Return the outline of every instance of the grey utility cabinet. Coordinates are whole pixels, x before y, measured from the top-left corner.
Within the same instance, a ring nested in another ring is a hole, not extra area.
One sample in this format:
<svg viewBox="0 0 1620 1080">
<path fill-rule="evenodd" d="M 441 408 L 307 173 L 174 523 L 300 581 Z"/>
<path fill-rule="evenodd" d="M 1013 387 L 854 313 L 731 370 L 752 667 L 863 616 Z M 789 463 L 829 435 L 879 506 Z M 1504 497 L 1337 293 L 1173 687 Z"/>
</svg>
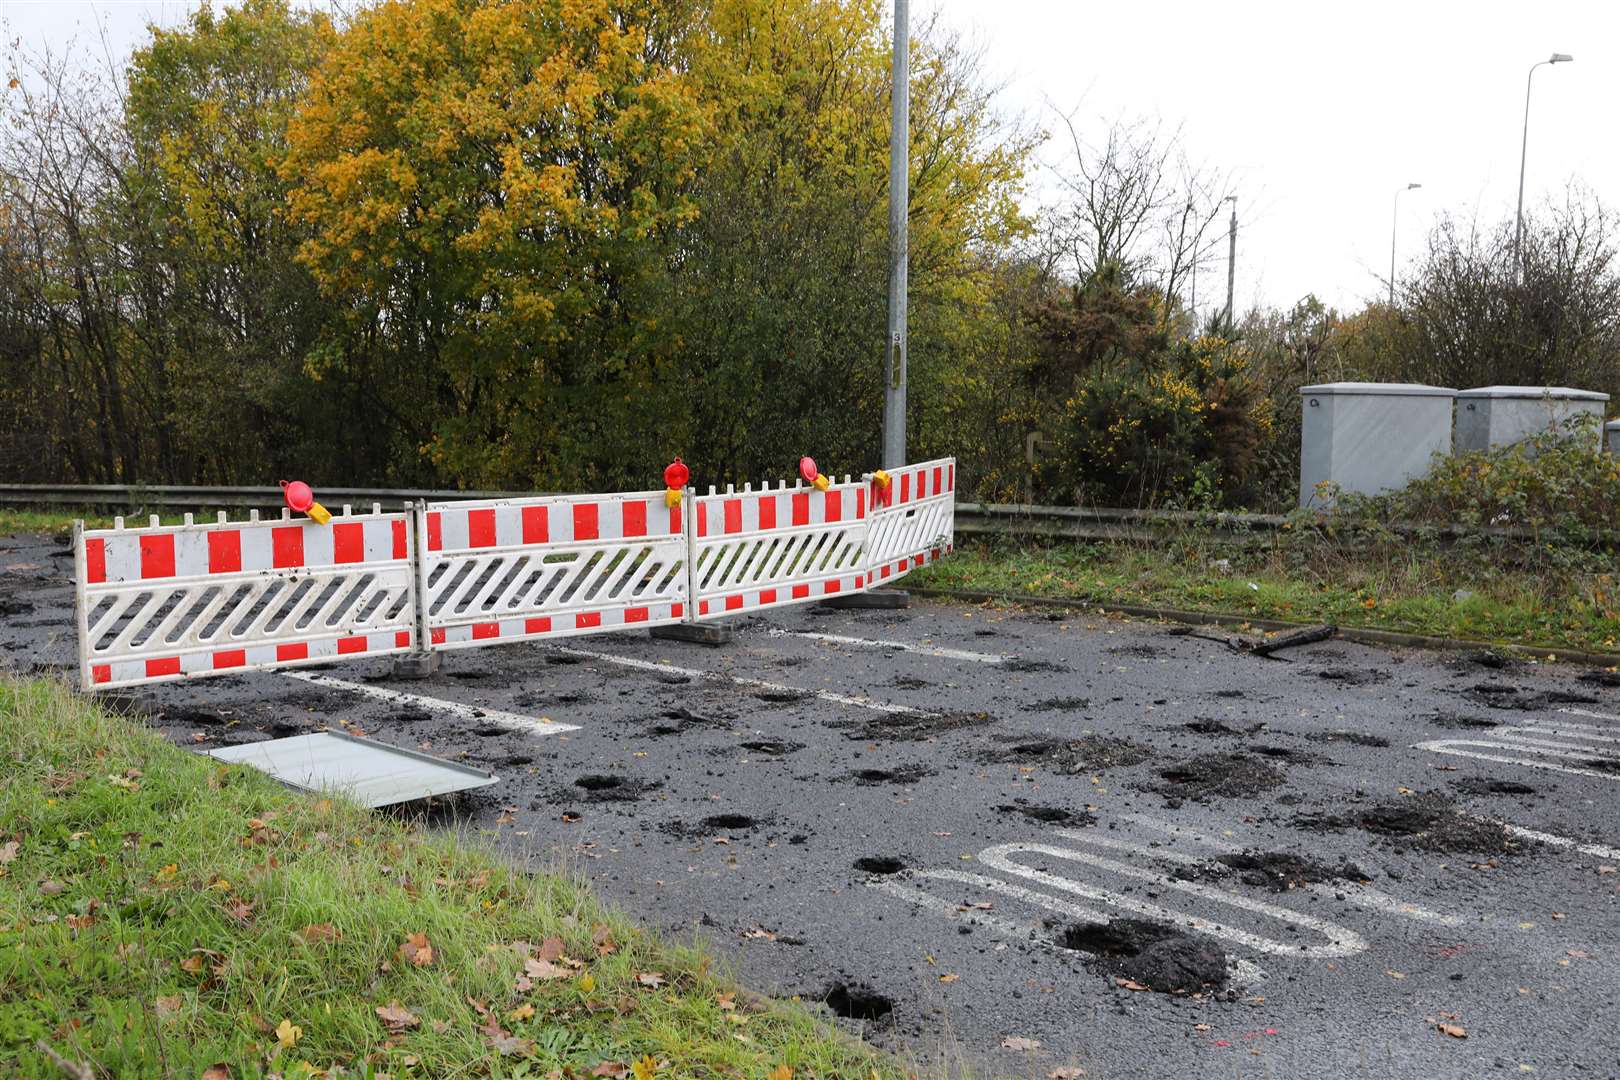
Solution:
<svg viewBox="0 0 1620 1080">
<path fill-rule="evenodd" d="M 1604 429 L 1606 448 L 1610 454 L 1620 455 L 1620 419 L 1608 421 Z"/>
<path fill-rule="evenodd" d="M 1517 443 L 1561 424 L 1567 419 L 1585 413 L 1602 419 L 1608 394 L 1563 387 L 1513 386 L 1490 386 L 1461 391 L 1457 394 L 1454 451 L 1481 451 Z"/>
<path fill-rule="evenodd" d="M 1332 500 L 1318 491 L 1318 485 L 1329 481 L 1345 492 L 1374 494 L 1402 487 L 1411 480 L 1427 473 L 1434 455 L 1450 452 L 1451 443 L 1453 389 L 1416 384 L 1339 382 L 1302 387 L 1302 446 L 1299 505 L 1321 505 Z"/>
</svg>

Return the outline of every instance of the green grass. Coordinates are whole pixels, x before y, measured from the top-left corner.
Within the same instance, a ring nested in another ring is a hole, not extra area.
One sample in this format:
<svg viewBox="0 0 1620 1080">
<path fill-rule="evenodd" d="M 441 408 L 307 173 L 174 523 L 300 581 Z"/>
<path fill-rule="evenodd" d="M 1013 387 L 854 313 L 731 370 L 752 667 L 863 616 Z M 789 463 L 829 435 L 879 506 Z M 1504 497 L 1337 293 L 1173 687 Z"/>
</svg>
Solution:
<svg viewBox="0 0 1620 1080">
<path fill-rule="evenodd" d="M 1613 652 L 1620 641 L 1620 589 L 1611 558 L 1573 556 L 1548 550 L 1448 549 L 1422 543 L 1382 546 L 1342 544 L 1325 537 L 1278 538 L 1270 542 L 1239 544 L 1208 533 L 1188 531 L 1150 543 L 1137 541 L 1055 544 L 964 544 L 950 557 L 910 578 L 919 586 L 996 592 L 1016 596 L 1076 599 L 1100 605 L 1133 605 L 1388 630 L 1500 643 Z"/>
<path fill-rule="evenodd" d="M 481 847 L 336 800 L 296 796 L 260 774 L 186 753 L 129 720 L 107 714 L 55 682 L 0 679 L 0 1075 L 61 1076 L 41 1043 L 70 1063 L 89 1063 L 98 1077 L 198 1076 L 218 1062 L 234 1077 L 269 1074 L 446 1077 L 586 1076 L 605 1062 L 657 1077 L 889 1077 L 901 1070 L 795 1003 L 765 1000 L 738 989 L 702 951 L 668 945 L 594 902 L 582 883 L 559 874 L 523 872 Z"/>
</svg>

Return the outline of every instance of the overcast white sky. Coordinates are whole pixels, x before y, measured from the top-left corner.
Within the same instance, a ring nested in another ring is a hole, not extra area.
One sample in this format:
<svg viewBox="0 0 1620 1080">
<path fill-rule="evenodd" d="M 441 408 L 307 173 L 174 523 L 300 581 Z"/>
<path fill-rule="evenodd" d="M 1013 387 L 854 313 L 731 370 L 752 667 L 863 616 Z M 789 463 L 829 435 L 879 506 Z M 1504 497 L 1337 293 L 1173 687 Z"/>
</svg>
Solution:
<svg viewBox="0 0 1620 1080">
<path fill-rule="evenodd" d="M 1538 69 L 1532 103 L 1526 196 L 1527 209 L 1577 178 L 1613 207 L 1620 201 L 1620 0 L 1220 0 L 1108 0 L 912 0 L 914 24 L 935 13 L 983 44 L 991 71 L 1006 84 L 1004 107 L 1051 128 L 1050 103 L 1080 110 L 1096 132 L 1103 117 L 1144 113 L 1182 127 L 1194 155 L 1236 172 L 1239 178 L 1238 306 L 1290 303 L 1310 291 L 1341 308 L 1378 294 L 1388 266 L 1393 194 L 1411 180 L 1424 186 L 1401 197 L 1401 245 L 1410 252 L 1438 210 L 1496 218 L 1511 215 L 1516 197 L 1526 71 L 1556 50 L 1573 54 L 1575 62 Z M 31 45 L 61 46 L 104 25 L 114 49 L 126 52 L 142 39 L 146 22 L 174 24 L 194 5 L 186 0 L 0 0 L 7 33 Z"/>
</svg>

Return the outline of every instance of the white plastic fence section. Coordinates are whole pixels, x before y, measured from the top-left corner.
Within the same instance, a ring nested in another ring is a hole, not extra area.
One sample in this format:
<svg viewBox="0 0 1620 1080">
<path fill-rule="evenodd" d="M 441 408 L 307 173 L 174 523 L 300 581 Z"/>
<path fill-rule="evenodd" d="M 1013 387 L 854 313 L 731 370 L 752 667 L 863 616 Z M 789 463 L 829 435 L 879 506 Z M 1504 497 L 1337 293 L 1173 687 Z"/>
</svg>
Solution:
<svg viewBox="0 0 1620 1080">
<path fill-rule="evenodd" d="M 952 551 L 954 546 L 955 462 L 951 457 L 890 470 L 890 497 L 886 505 L 880 499 L 871 516 L 868 538 L 870 579 L 872 586 L 891 581 Z"/>
<path fill-rule="evenodd" d="M 663 491 L 494 501 L 427 503 L 417 510 L 423 539 L 419 589 L 426 640 L 430 649 L 462 648 L 518 640 L 584 634 L 628 627 L 649 627 L 682 621 L 687 609 L 687 544 L 680 506 L 666 507 Z"/>
<path fill-rule="evenodd" d="M 410 650 L 416 617 L 409 518 L 404 514 L 350 514 L 348 507 L 327 526 L 300 519 L 228 521 L 223 513 L 215 523 L 161 526 L 155 517 L 144 527 L 75 531 L 76 582 L 80 675 L 86 689 L 116 687 Z"/>
<path fill-rule="evenodd" d="M 712 494 L 693 499 L 693 548 L 692 587 L 696 621 L 743 612 L 863 590 L 867 584 L 867 484 L 847 480 L 824 491 L 802 486 Z"/>
</svg>

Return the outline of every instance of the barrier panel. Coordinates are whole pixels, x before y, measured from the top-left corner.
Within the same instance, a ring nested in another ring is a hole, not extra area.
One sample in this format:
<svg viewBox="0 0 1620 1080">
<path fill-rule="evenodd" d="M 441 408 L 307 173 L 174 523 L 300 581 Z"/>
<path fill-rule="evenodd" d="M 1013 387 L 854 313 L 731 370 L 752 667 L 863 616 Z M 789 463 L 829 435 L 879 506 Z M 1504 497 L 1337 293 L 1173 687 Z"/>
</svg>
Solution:
<svg viewBox="0 0 1620 1080">
<path fill-rule="evenodd" d="M 222 512 L 215 523 L 161 526 L 155 516 L 148 527 L 125 528 L 121 517 L 111 530 L 74 530 L 76 605 L 81 683 L 87 688 L 108 688 L 410 650 L 415 613 L 409 518 L 404 513 L 352 515 L 347 507 L 326 526 L 284 514 L 280 520 L 229 521 Z"/>
<path fill-rule="evenodd" d="M 878 499 L 870 521 L 868 542 L 870 579 L 873 585 L 891 581 L 950 552 L 954 548 L 955 460 L 947 458 L 891 470 L 888 502 Z"/>
<path fill-rule="evenodd" d="M 804 486 L 734 490 L 693 499 L 693 595 L 697 621 L 862 590 L 867 585 L 867 484 L 846 480 L 823 491 Z"/>
<path fill-rule="evenodd" d="M 687 609 L 687 545 L 680 504 L 667 508 L 663 491 L 472 502 L 457 501 L 420 504 L 417 513 L 422 542 L 418 589 L 426 644 L 429 649 L 461 648 L 519 640 L 600 632 L 629 626 L 648 627 L 682 621 Z"/>
</svg>

